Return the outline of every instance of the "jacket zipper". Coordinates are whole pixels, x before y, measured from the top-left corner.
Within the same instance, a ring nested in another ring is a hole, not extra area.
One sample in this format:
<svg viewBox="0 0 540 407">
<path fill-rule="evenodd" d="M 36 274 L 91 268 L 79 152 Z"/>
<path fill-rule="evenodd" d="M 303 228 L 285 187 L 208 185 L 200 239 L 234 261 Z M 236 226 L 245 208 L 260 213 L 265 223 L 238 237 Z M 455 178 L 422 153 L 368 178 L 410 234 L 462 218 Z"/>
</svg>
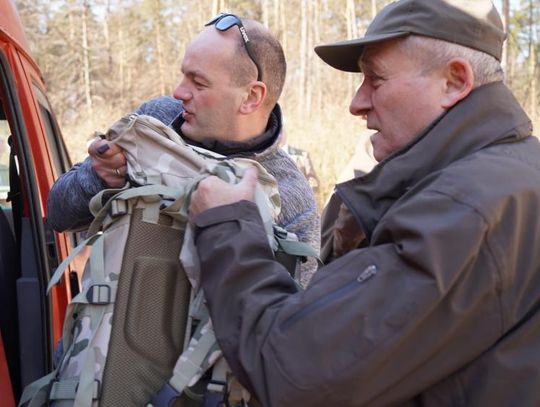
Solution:
<svg viewBox="0 0 540 407">
<path fill-rule="evenodd" d="M 283 322 L 282 327 L 285 330 L 301 319 L 321 308 L 331 303 L 352 291 L 367 281 L 377 273 L 377 267 L 372 264 L 363 269 L 356 279 L 336 290 L 331 292 L 292 315 L 288 319 Z"/>
</svg>

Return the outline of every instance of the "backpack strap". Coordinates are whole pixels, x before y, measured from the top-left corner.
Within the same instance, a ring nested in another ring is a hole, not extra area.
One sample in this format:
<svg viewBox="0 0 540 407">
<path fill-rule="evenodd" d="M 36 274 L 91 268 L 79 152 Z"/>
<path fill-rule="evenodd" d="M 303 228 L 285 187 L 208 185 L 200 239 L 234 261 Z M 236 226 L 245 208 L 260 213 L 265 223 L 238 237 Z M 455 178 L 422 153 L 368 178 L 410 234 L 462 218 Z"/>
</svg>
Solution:
<svg viewBox="0 0 540 407">
<path fill-rule="evenodd" d="M 303 259 L 304 262 L 307 257 L 312 257 L 316 259 L 320 262 L 319 256 L 316 250 L 310 245 L 304 242 L 300 242 L 296 236 L 279 226 L 273 224 L 275 247 L 274 251 L 282 251 L 290 255 L 299 257 Z"/>
<path fill-rule="evenodd" d="M 188 347 L 179 358 L 173 370 L 173 375 L 151 399 L 146 407 L 167 407 L 171 405 L 172 401 L 179 398 L 186 388 L 191 385 L 195 384 L 198 380 L 213 363 L 221 355 L 210 319 L 206 311 L 205 318 L 199 324 L 191 339 Z"/>
<path fill-rule="evenodd" d="M 43 406 L 47 404 L 49 390 L 51 383 L 56 376 L 58 370 L 54 370 L 54 371 L 39 379 L 29 384 L 25 387 L 20 399 L 18 406 L 20 407 L 24 405 L 29 402 L 28 407 L 39 407 Z"/>
<path fill-rule="evenodd" d="M 49 293 L 53 286 L 57 285 L 63 275 L 65 270 L 68 266 L 81 251 L 88 246 L 92 246 L 99 236 L 100 235 L 94 234 L 86 239 L 75 248 L 71 252 L 69 256 L 65 258 L 55 271 L 53 275 L 49 281 L 47 288 L 47 293 Z"/>
<path fill-rule="evenodd" d="M 95 357 L 94 352 L 89 352 L 89 356 L 85 361 L 81 375 L 81 380 L 56 380 L 60 365 L 50 373 L 25 387 L 19 406 L 29 401 L 28 407 L 41 406 L 46 405 L 49 400 L 77 400 L 75 395 L 79 394 L 80 405 L 91 405 L 91 400 L 99 397 L 100 382 L 94 382 L 94 373 Z M 97 289 L 96 285 L 92 285 L 73 298 L 67 308 L 64 329 L 63 341 L 66 348 L 71 346 L 70 333 L 74 322 L 73 318 L 66 318 L 78 310 L 80 304 L 98 305 L 95 307 L 89 307 L 92 328 L 98 325 L 103 318 L 106 311 L 110 309 L 110 303 L 114 301 L 116 290 L 116 282 L 111 282 L 107 290 Z M 68 257 L 59 266 L 49 282 L 48 291 L 59 282 L 65 269 L 77 254 L 88 245 L 95 245 L 91 255 L 98 256 L 103 254 L 101 235 L 94 235 L 79 244 Z M 104 272 L 95 266 L 91 272 L 92 280 L 105 281 L 99 275 Z M 88 346 L 91 346 L 92 337 Z"/>
<path fill-rule="evenodd" d="M 107 221 L 107 217 L 113 218 L 117 216 L 125 214 L 128 210 L 126 202 L 135 198 L 140 198 L 147 202 L 158 202 L 164 197 L 170 198 L 173 202 L 182 197 L 187 192 L 179 188 L 174 188 L 163 185 L 146 185 L 144 186 L 118 190 L 108 190 L 102 191 L 92 198 L 90 202 L 90 206 L 95 217 L 88 230 L 88 234 L 92 235 L 97 233 Z M 143 220 L 156 224 L 159 216 L 159 205 L 156 205 L 153 212 L 150 206 L 143 216 Z M 113 191 L 120 191 L 115 194 L 103 204 L 103 195 Z M 185 219 L 187 219 L 187 208 L 185 214 Z"/>
<path fill-rule="evenodd" d="M 227 374 L 230 370 L 223 356 L 221 356 L 214 365 L 212 371 L 212 376 L 207 386 L 203 401 L 203 407 L 215 407 L 223 405 L 228 405 L 228 379 Z"/>
</svg>

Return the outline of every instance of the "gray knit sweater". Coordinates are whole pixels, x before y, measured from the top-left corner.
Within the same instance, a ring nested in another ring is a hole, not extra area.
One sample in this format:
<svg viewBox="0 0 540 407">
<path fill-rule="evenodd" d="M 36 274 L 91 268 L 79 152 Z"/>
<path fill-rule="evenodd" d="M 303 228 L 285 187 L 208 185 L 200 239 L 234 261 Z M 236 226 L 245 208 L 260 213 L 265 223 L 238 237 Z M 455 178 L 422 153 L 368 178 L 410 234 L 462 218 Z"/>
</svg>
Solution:
<svg viewBox="0 0 540 407">
<path fill-rule="evenodd" d="M 271 174 L 276 178 L 282 202 L 282 210 L 277 220 L 278 225 L 297 235 L 300 241 L 307 242 L 318 250 L 320 243 L 320 221 L 313 193 L 304 176 L 289 157 L 278 145 L 281 128 L 281 111 L 277 104 L 271 115 L 265 132 L 245 143 L 211 141 L 200 143 L 185 138 L 188 143 L 197 145 L 230 157 L 246 157 L 256 160 Z M 83 162 L 76 164 L 66 173 L 59 177 L 49 193 L 48 204 L 48 221 L 55 230 L 61 231 L 82 228 L 93 220 L 88 205 L 90 198 L 107 187 L 92 168 L 90 159 L 88 156 Z M 142 104 L 135 112 L 157 118 L 180 133 L 182 103 L 171 97 L 159 97 Z M 301 267 L 301 283 L 305 286 L 317 267 L 313 259 Z"/>
</svg>

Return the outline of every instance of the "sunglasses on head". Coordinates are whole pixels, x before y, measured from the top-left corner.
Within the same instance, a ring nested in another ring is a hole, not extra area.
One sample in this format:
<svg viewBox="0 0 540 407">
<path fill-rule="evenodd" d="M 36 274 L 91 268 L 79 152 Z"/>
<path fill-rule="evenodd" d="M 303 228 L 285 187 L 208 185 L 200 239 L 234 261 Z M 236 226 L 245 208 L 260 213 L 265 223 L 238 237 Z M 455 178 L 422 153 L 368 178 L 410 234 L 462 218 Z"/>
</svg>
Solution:
<svg viewBox="0 0 540 407">
<path fill-rule="evenodd" d="M 248 55 L 255 65 L 257 70 L 257 80 L 260 81 L 261 79 L 261 70 L 257 62 L 254 57 L 253 51 L 250 44 L 250 40 L 247 34 L 247 32 L 239 17 L 233 14 L 222 13 L 214 18 L 208 22 L 205 26 L 209 26 L 214 25 L 218 30 L 222 31 L 226 31 L 232 27 L 237 26 L 239 30 Z"/>
</svg>

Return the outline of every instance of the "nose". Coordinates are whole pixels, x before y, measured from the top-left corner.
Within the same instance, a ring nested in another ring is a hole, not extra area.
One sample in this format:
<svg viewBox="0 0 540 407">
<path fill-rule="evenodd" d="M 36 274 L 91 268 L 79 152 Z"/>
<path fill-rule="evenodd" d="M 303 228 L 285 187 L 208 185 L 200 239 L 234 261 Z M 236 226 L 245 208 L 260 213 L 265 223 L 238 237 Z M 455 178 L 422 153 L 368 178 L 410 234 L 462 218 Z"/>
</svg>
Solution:
<svg viewBox="0 0 540 407">
<path fill-rule="evenodd" d="M 350 103 L 349 110 L 352 115 L 359 116 L 365 116 L 369 111 L 372 107 L 371 100 L 371 93 L 368 82 L 364 80 L 361 85 L 358 89 Z"/>
<path fill-rule="evenodd" d="M 185 83 L 185 80 L 182 80 L 177 86 L 174 92 L 173 93 L 173 97 L 184 102 L 189 100 L 192 98 L 192 94 L 190 90 L 188 88 Z"/>
</svg>

